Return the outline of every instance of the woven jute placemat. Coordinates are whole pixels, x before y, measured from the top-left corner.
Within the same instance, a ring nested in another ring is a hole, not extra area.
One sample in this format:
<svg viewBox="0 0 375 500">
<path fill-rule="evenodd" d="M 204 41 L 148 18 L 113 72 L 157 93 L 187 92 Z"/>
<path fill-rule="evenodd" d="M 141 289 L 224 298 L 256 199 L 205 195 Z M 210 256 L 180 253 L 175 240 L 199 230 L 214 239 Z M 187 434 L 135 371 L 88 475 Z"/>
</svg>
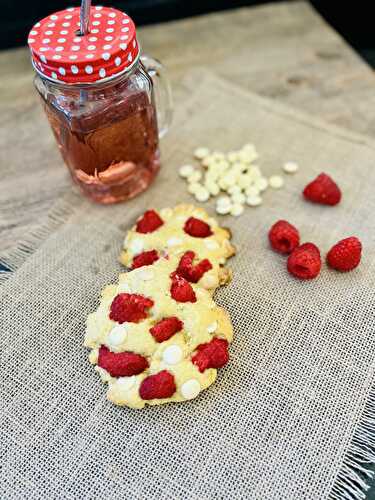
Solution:
<svg viewBox="0 0 375 500">
<path fill-rule="evenodd" d="M 3 260 L 15 273 L 1 284 L 0 441 L 1 450 L 0 497 L 6 499 L 24 498 L 147 499 L 290 499 L 360 498 L 365 487 L 366 463 L 373 460 L 374 394 L 372 390 L 374 370 L 375 227 L 373 187 L 375 152 L 373 141 L 319 122 L 271 101 L 257 97 L 211 75 L 194 73 L 185 82 L 186 101 L 179 109 L 175 126 L 163 145 L 163 167 L 157 181 L 145 194 L 125 204 L 111 207 L 95 206 L 73 192 L 60 201 L 39 229 Z M 105 389 L 87 361 L 87 354 L 82 347 L 85 318 L 96 307 L 101 287 L 115 280 L 121 268 L 116 261 L 125 232 L 144 209 L 192 201 L 177 173 L 178 166 L 191 160 L 191 150 L 202 144 L 214 149 L 231 150 L 251 141 L 257 146 L 263 171 L 269 174 L 279 172 L 283 161 L 294 159 L 302 168 L 296 176 L 287 178 L 284 190 L 265 193 L 263 206 L 248 210 L 239 218 L 222 218 L 231 227 L 239 254 L 231 262 L 235 277 L 230 285 L 216 292 L 216 301 L 230 311 L 236 332 L 229 365 L 220 371 L 218 382 L 194 401 L 139 411 L 114 407 L 105 398 Z M 324 252 L 340 238 L 354 234 L 362 240 L 365 252 L 359 269 L 342 275 L 323 267 L 320 277 L 312 282 L 301 282 L 288 276 L 284 258 L 269 250 L 266 234 L 271 224 L 282 217 L 298 225 L 304 241 L 314 241 Z M 319 172 L 326 171 L 338 180 L 344 194 L 342 203 L 334 208 L 311 205 L 302 200 L 301 188 Z"/>
</svg>

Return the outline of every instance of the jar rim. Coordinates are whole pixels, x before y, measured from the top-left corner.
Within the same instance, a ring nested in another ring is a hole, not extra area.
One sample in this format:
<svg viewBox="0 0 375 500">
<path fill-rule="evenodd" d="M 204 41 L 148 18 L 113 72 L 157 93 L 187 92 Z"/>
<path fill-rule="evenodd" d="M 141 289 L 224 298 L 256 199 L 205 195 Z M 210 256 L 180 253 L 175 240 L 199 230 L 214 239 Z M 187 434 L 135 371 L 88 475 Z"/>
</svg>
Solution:
<svg viewBox="0 0 375 500">
<path fill-rule="evenodd" d="M 80 82 L 68 83 L 51 77 L 46 75 L 39 70 L 34 63 L 33 57 L 31 61 L 33 67 L 35 71 L 41 78 L 61 87 L 78 88 L 89 88 L 93 86 L 103 86 L 124 75 L 131 72 L 138 64 L 140 60 L 141 54 L 141 46 L 139 42 L 138 43 L 139 50 L 136 57 L 130 65 L 120 72 L 109 76 L 100 80 L 91 82 Z"/>
</svg>

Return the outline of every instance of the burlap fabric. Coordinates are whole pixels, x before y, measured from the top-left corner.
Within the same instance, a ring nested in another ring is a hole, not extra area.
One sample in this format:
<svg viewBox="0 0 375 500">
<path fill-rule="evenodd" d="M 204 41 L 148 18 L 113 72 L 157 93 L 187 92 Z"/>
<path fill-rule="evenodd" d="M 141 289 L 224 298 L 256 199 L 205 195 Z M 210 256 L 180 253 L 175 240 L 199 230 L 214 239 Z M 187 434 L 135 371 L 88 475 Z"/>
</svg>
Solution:
<svg viewBox="0 0 375 500">
<path fill-rule="evenodd" d="M 13 499 L 289 499 L 358 498 L 365 485 L 357 473 L 363 462 L 373 460 L 371 430 L 374 426 L 371 389 L 373 381 L 375 346 L 374 173 L 375 147 L 372 141 L 320 122 L 239 89 L 210 75 L 196 74 L 185 83 L 186 100 L 163 147 L 163 170 L 151 190 L 127 204 L 111 207 L 95 206 L 72 192 L 59 203 L 38 233 L 41 237 L 51 233 L 0 288 L 2 313 L 0 379 L 1 401 L 1 448 L 0 499 Z M 82 347 L 85 318 L 96 307 L 101 287 L 115 279 L 120 268 L 116 261 L 124 234 L 144 208 L 165 206 L 191 200 L 177 174 L 177 166 L 190 161 L 192 149 L 200 145 L 223 150 L 235 149 L 251 140 L 260 151 L 262 169 L 269 174 L 279 172 L 283 161 L 295 159 L 302 168 L 296 176 L 287 178 L 284 190 L 266 193 L 263 206 L 247 210 L 242 217 L 222 219 L 232 229 L 239 252 L 231 263 L 235 275 L 231 285 L 218 291 L 215 299 L 230 311 L 236 331 L 229 365 L 220 371 L 218 382 L 195 401 L 137 411 L 112 406 L 105 398 L 105 389 L 87 361 L 87 354 Z M 337 240 L 355 233 L 363 242 L 364 254 L 361 266 L 352 273 L 340 274 L 323 267 L 321 276 L 313 282 L 301 282 L 288 276 L 284 258 L 272 252 L 267 245 L 267 229 L 278 218 L 285 218 L 299 226 L 304 241 L 315 241 L 324 253 Z M 305 183 L 324 169 L 338 179 L 344 193 L 342 204 L 333 208 L 304 203 L 300 194 Z M 3 260 L 11 266 L 11 255 Z"/>
</svg>

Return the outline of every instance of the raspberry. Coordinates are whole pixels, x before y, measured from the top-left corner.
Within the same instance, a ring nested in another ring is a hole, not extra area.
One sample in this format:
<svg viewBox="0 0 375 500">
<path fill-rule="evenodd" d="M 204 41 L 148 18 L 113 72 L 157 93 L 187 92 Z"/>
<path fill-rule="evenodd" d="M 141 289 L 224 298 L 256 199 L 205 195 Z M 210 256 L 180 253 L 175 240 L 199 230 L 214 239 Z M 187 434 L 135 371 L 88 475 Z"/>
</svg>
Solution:
<svg viewBox="0 0 375 500">
<path fill-rule="evenodd" d="M 198 368 L 200 372 L 204 372 L 208 368 L 219 368 L 223 366 L 227 363 L 229 359 L 228 348 L 228 342 L 223 339 L 215 338 L 208 343 L 199 345 L 197 348 L 198 353 L 193 356 L 192 361 Z"/>
<path fill-rule="evenodd" d="M 98 365 L 99 366 L 107 371 L 112 377 L 127 377 L 141 373 L 149 366 L 147 359 L 141 355 L 131 352 L 124 352 L 116 353 L 112 352 L 106 347 L 102 345 L 99 350 Z"/>
<path fill-rule="evenodd" d="M 178 266 L 175 273 L 184 278 L 190 282 L 197 283 L 206 271 L 212 269 L 212 265 L 208 259 L 204 259 L 198 263 L 193 267 L 193 261 L 195 257 L 195 252 L 191 251 L 187 251 L 181 258 Z"/>
<path fill-rule="evenodd" d="M 163 225 L 163 221 L 157 213 L 153 210 L 147 210 L 141 219 L 137 221 L 136 227 L 136 231 L 140 233 L 149 233 L 153 232 L 161 226 Z"/>
<path fill-rule="evenodd" d="M 298 230 L 291 224 L 284 220 L 280 220 L 271 227 L 268 235 L 270 243 L 273 249 L 279 252 L 284 254 L 288 254 L 294 250 L 299 244 L 300 239 Z"/>
<path fill-rule="evenodd" d="M 329 266 L 337 270 L 346 272 L 351 270 L 355 268 L 359 265 L 361 258 L 362 245 L 359 239 L 355 237 L 350 237 L 340 241 L 333 246 L 330 250 L 327 255 L 327 262 Z"/>
<path fill-rule="evenodd" d="M 149 250 L 151 251 L 146 251 L 139 254 L 133 258 L 132 267 L 130 268 L 135 269 L 144 266 L 150 265 L 152 264 L 159 259 L 159 256 L 156 250 Z"/>
<path fill-rule="evenodd" d="M 169 317 L 161 320 L 157 323 L 149 330 L 157 342 L 163 342 L 167 340 L 176 333 L 180 331 L 183 327 L 183 322 L 176 317 Z"/>
<path fill-rule="evenodd" d="M 132 322 L 137 323 L 148 316 L 146 309 L 152 307 L 154 303 L 152 299 L 137 294 L 119 293 L 113 300 L 110 309 L 110 319 L 119 322 L 117 323 Z"/>
<path fill-rule="evenodd" d="M 144 400 L 159 399 L 171 397 L 176 391 L 176 387 L 174 377 L 171 373 L 166 370 L 163 370 L 156 374 L 146 377 L 141 383 L 139 391 L 140 397 Z"/>
<path fill-rule="evenodd" d="M 194 303 L 197 299 L 194 291 L 192 287 L 189 282 L 182 277 L 177 275 L 176 273 L 171 273 L 172 282 L 170 291 L 172 298 L 178 302 L 190 302 Z"/>
<path fill-rule="evenodd" d="M 192 217 L 190 217 L 186 222 L 184 226 L 184 231 L 191 236 L 196 237 L 204 238 L 212 235 L 213 234 L 209 225 L 205 222 L 199 219 Z"/>
<path fill-rule="evenodd" d="M 320 252 L 317 246 L 312 243 L 305 243 L 294 249 L 288 258 L 287 267 L 289 273 L 300 279 L 312 279 L 319 275 L 321 267 L 321 261 Z"/>
<path fill-rule="evenodd" d="M 331 177 L 323 173 L 321 173 L 318 177 L 308 184 L 304 189 L 303 194 L 306 199 L 312 202 L 327 205 L 333 206 L 340 202 L 341 198 L 341 192 L 337 184 L 333 181 Z"/>
</svg>

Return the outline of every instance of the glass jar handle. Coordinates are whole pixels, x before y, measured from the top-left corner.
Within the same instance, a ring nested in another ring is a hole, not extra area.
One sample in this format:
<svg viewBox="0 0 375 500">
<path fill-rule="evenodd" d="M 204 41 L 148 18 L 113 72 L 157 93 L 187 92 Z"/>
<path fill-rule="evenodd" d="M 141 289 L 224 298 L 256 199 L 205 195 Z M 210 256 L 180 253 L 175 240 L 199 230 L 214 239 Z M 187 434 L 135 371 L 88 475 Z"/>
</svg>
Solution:
<svg viewBox="0 0 375 500">
<path fill-rule="evenodd" d="M 154 84 L 154 89 L 156 100 L 157 115 L 159 131 L 159 138 L 161 138 L 167 133 L 172 121 L 173 111 L 173 104 L 171 88 L 164 66 L 158 61 L 147 55 L 141 55 L 141 61 L 152 79 Z"/>
</svg>

